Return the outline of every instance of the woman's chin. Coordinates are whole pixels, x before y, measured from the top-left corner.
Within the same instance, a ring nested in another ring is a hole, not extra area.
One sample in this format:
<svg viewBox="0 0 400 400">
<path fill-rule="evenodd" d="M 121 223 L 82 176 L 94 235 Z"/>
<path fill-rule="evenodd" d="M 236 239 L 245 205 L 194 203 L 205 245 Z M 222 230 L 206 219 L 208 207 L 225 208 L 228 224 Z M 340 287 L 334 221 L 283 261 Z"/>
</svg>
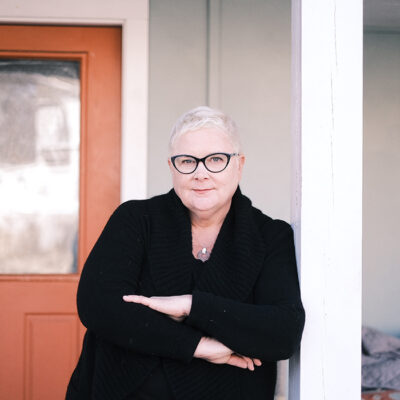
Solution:
<svg viewBox="0 0 400 400">
<path fill-rule="evenodd" d="M 210 211 L 216 208 L 217 204 L 214 199 L 205 198 L 201 198 L 199 199 L 193 199 L 190 207 L 191 211 L 198 212 L 205 212 Z"/>
</svg>

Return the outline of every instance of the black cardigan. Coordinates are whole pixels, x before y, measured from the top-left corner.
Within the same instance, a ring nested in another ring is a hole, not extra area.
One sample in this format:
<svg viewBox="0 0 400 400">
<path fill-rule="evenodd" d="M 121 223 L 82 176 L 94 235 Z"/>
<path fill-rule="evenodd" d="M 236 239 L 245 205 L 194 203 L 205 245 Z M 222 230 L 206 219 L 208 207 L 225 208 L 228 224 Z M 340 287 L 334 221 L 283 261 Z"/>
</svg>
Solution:
<svg viewBox="0 0 400 400">
<path fill-rule="evenodd" d="M 202 267 L 201 273 L 196 280 L 193 269 L 191 226 L 188 212 L 174 191 L 146 200 L 129 201 L 120 205 L 111 217 L 85 263 L 78 289 L 77 301 L 79 315 L 87 330 L 80 359 L 69 384 L 67 400 L 78 399 L 124 399 L 142 384 L 151 371 L 158 367 L 161 359 L 176 400 L 273 399 L 276 377 L 276 361 L 290 357 L 299 345 L 304 325 L 304 314 L 299 291 L 292 231 L 287 223 L 269 218 L 252 206 L 250 200 L 241 194 L 239 187 L 232 199 L 232 206 L 221 228 L 210 258 Z M 260 358 L 264 363 L 253 372 L 228 365 L 217 365 L 192 357 L 201 336 L 214 337 L 239 354 Z M 122 295 L 132 293 L 163 296 L 193 293 L 193 301 L 190 314 L 184 322 L 179 323 L 142 305 L 123 302 Z"/>
</svg>

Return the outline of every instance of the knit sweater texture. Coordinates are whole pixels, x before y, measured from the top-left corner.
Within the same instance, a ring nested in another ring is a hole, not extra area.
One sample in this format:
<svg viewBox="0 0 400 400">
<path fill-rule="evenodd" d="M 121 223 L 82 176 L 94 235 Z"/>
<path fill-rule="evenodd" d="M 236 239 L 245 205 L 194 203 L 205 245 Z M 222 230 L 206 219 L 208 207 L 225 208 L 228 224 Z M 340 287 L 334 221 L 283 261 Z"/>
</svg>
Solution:
<svg viewBox="0 0 400 400">
<path fill-rule="evenodd" d="M 151 373 L 162 365 L 175 398 L 179 400 L 240 400 L 253 399 L 273 400 L 276 378 L 276 361 L 289 358 L 299 346 L 303 329 L 305 316 L 299 291 L 292 229 L 286 222 L 271 219 L 253 206 L 238 188 L 232 199 L 232 204 L 214 245 L 210 259 L 203 264 L 193 258 L 192 251 L 191 225 L 188 211 L 174 191 L 146 200 L 134 200 L 123 203 L 113 213 L 86 261 L 78 287 L 77 302 L 80 319 L 87 329 L 79 362 L 71 378 L 67 392 L 66 400 L 116 400 L 130 398 Z M 261 359 L 263 364 L 253 372 L 224 364 L 218 365 L 192 357 L 202 335 L 215 338 L 239 354 Z M 126 294 L 141 294 L 147 296 L 167 296 L 193 294 L 190 315 L 182 322 L 177 322 L 164 315 L 139 304 L 123 302 L 122 296 Z"/>
</svg>

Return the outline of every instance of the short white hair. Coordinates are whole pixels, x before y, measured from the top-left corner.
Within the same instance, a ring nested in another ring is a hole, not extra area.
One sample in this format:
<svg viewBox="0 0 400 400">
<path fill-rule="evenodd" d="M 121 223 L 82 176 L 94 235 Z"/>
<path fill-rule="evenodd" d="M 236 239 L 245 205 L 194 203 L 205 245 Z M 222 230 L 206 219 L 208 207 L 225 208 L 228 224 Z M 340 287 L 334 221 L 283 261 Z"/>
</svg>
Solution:
<svg viewBox="0 0 400 400">
<path fill-rule="evenodd" d="M 190 110 L 181 116 L 176 122 L 171 132 L 169 144 L 169 151 L 171 152 L 174 144 L 179 137 L 188 132 L 195 131 L 204 128 L 217 128 L 227 134 L 233 145 L 235 152 L 239 153 L 241 150 L 241 145 L 237 125 L 233 119 L 222 111 L 211 108 L 207 106 L 200 106 Z"/>
</svg>

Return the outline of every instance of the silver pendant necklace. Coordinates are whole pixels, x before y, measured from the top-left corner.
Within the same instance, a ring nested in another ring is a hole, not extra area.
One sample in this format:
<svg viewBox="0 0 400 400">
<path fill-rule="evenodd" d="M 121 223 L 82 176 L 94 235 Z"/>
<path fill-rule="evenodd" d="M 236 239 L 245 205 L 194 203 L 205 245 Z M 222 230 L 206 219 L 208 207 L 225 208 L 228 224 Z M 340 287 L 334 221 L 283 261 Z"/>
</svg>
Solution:
<svg viewBox="0 0 400 400">
<path fill-rule="evenodd" d="M 208 248 L 204 247 L 202 249 L 198 251 L 197 256 L 197 258 L 203 262 L 206 262 L 210 257 L 210 252 L 206 249 Z"/>
</svg>

